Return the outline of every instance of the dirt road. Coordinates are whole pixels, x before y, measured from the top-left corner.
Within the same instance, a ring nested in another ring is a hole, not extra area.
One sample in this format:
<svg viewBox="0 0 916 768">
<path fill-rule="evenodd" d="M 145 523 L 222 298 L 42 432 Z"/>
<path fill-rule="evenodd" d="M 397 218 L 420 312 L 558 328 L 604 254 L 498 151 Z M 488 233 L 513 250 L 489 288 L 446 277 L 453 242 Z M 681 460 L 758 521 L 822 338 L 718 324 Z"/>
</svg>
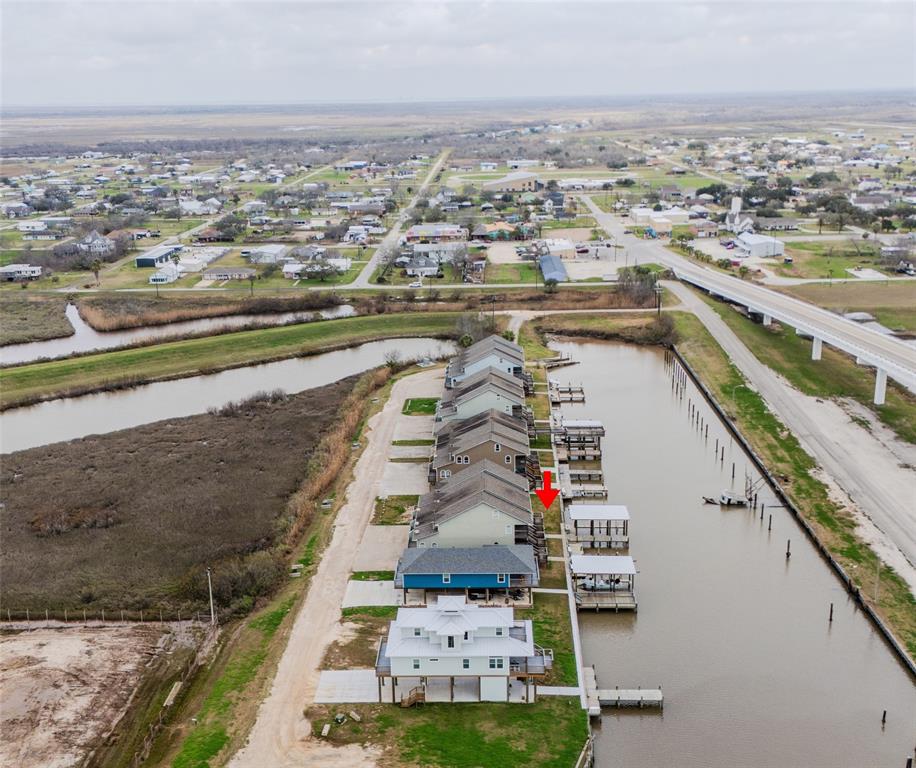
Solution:
<svg viewBox="0 0 916 768">
<path fill-rule="evenodd" d="M 381 412 L 369 420 L 367 445 L 355 468 L 353 481 L 348 488 L 346 502 L 338 513 L 331 542 L 323 555 L 305 601 L 297 616 L 270 692 L 262 704 L 246 745 L 230 762 L 231 768 L 291 768 L 301 766 L 350 766 L 362 768 L 375 765 L 376 754 L 357 745 L 337 749 L 311 738 L 311 725 L 302 712 L 313 701 L 319 678 L 319 669 L 325 650 L 335 635 L 348 579 L 364 531 L 369 522 L 384 472 L 397 421 L 405 398 L 426 396 L 433 381 L 444 376 L 440 367 L 406 377 L 394 385 L 391 396 Z"/>
</svg>

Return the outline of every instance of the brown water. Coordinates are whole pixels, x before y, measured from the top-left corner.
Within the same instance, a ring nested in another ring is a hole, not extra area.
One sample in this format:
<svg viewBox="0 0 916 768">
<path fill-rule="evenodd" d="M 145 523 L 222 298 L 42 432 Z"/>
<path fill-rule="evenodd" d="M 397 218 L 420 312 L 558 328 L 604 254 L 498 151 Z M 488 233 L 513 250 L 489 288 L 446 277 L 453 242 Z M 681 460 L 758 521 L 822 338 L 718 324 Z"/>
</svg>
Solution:
<svg viewBox="0 0 916 768">
<path fill-rule="evenodd" d="M 158 326 L 150 326 L 106 332 L 96 331 L 81 318 L 75 305 L 67 304 L 66 315 L 74 330 L 74 334 L 67 337 L 0 347 L 0 364 L 18 364 L 43 359 L 52 359 L 82 352 L 111 349 L 154 339 L 163 340 L 186 334 L 227 330 L 252 325 L 267 327 L 277 325 L 312 321 L 316 315 L 324 319 L 328 319 L 352 316 L 356 310 L 350 305 L 341 305 L 324 310 L 251 315 L 236 315 L 181 321 Z"/>
<path fill-rule="evenodd" d="M 330 383 L 383 364 L 388 353 L 397 350 L 403 359 L 441 356 L 454 349 L 452 344 L 432 339 L 410 338 L 378 341 L 324 354 L 229 370 L 215 374 L 155 383 L 119 391 L 54 400 L 27 407 L 13 409 L 0 414 L 0 452 L 5 453 L 94 434 L 101 434 L 161 420 L 203 413 L 209 408 L 248 397 L 260 391 L 281 389 L 291 394 Z"/>
<path fill-rule="evenodd" d="M 838 768 L 903 767 L 916 746 L 916 686 L 868 620 L 848 598 L 842 586 L 785 509 L 768 509 L 762 522 L 754 512 L 702 504 L 701 496 L 714 496 L 731 485 L 731 461 L 736 463 L 737 488 L 743 489 L 745 473 L 758 477 L 747 457 L 737 448 L 691 383 L 681 400 L 674 398 L 661 351 L 601 343 L 555 343 L 552 348 L 568 353 L 581 364 L 553 372 L 553 379 L 584 384 L 587 403 L 562 407 L 565 415 L 601 419 L 607 428 L 603 465 L 611 502 L 626 503 L 632 516 L 630 551 L 637 563 L 638 615 L 580 613 L 584 662 L 595 665 L 600 687 L 664 687 L 665 711 L 606 711 L 596 729 L 597 766 L 620 768 L 668 766 L 707 768 Z M 708 443 L 688 419 L 688 398 L 710 426 Z M 727 447 L 724 465 L 712 457 L 716 438 Z M 759 497 L 776 504 L 772 491 L 763 488 Z M 827 623 L 830 602 L 835 604 L 833 624 Z M 791 560 L 785 558 L 787 539 L 791 539 Z M 888 711 L 886 727 L 881 726 L 882 710 Z M 772 511 L 772 532 L 766 529 Z"/>
</svg>

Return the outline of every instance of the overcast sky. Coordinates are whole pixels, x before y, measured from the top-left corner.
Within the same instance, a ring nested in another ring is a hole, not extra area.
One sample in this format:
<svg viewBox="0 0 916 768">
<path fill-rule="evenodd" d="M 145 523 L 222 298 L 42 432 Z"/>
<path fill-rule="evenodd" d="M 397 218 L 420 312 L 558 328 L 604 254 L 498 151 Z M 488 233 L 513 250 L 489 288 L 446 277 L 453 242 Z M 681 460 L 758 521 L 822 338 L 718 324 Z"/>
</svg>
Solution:
<svg viewBox="0 0 916 768">
<path fill-rule="evenodd" d="M 446 100 L 501 97 L 596 96 L 916 88 L 916 2 L 866 2 L 776 2 L 769 0 L 718 2 L 509 2 L 340 2 L 185 1 L 58 2 L 2 0 L 2 103 L 6 106 L 220 104 Z"/>
</svg>

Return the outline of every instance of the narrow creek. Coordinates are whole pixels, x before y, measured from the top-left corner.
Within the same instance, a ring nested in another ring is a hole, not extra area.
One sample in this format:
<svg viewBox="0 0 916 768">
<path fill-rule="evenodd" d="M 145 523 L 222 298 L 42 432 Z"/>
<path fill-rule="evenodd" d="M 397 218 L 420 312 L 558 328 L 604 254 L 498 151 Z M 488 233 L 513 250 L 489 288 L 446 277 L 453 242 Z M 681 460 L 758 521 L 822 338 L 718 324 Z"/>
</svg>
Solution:
<svg viewBox="0 0 916 768">
<path fill-rule="evenodd" d="M 151 340 L 162 340 L 193 333 L 212 332 L 252 325 L 267 327 L 297 322 L 310 322 L 316 314 L 325 319 L 329 319 L 352 316 L 356 310 L 350 305 L 345 304 L 323 310 L 266 314 L 248 314 L 196 319 L 176 322 L 158 326 L 150 326 L 106 332 L 96 331 L 81 318 L 75 305 L 67 304 L 66 315 L 74 330 L 74 334 L 68 337 L 16 344 L 0 347 L 0 365 L 27 363 L 41 359 L 51 359 L 84 352 L 105 350 Z"/>
<path fill-rule="evenodd" d="M 755 481 L 759 474 L 690 382 L 682 400 L 674 396 L 662 351 L 616 344 L 556 342 L 551 347 L 581 362 L 553 372 L 552 379 L 584 385 L 586 402 L 561 408 L 571 418 L 599 418 L 607 429 L 602 462 L 610 503 L 627 504 L 632 518 L 630 552 L 637 562 L 638 614 L 580 613 L 584 663 L 595 666 L 600 688 L 663 687 L 665 710 L 606 710 L 596 728 L 596 764 L 601 767 L 630 768 L 671 765 L 710 768 L 873 767 L 902 768 L 916 745 L 916 686 L 868 619 L 860 612 L 787 510 L 777 507 L 773 492 L 764 485 L 758 492 L 767 505 L 764 519 L 750 510 L 703 504 L 702 496 L 715 496 L 731 486 L 731 464 L 736 464 L 736 488 L 743 491 L 745 472 Z M 708 439 L 690 423 L 688 401 L 696 405 L 709 428 Z M 726 447 L 724 463 L 714 459 L 715 440 Z M 828 623 L 829 603 L 835 604 L 833 624 Z M 787 539 L 791 539 L 791 559 L 785 557 Z"/>
<path fill-rule="evenodd" d="M 228 370 L 215 374 L 154 383 L 123 390 L 48 401 L 31 406 L 7 410 L 0 415 L 0 452 L 5 453 L 95 434 L 101 434 L 157 421 L 203 413 L 209 408 L 248 397 L 260 391 L 279 389 L 292 393 L 328 384 L 383 364 L 388 353 L 397 352 L 404 359 L 442 356 L 455 348 L 451 343 L 421 337 L 370 342 L 350 348 L 312 356 Z"/>
</svg>

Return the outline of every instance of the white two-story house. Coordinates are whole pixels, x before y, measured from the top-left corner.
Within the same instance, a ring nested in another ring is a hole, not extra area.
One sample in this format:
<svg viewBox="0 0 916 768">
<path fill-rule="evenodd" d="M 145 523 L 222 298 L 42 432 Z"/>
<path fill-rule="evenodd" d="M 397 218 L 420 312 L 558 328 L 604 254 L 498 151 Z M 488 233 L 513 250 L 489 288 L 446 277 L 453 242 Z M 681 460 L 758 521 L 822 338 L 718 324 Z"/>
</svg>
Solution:
<svg viewBox="0 0 916 768">
<path fill-rule="evenodd" d="M 485 607 L 466 602 L 463 597 L 440 596 L 436 604 L 420 608 L 399 608 L 397 618 L 390 623 L 387 637 L 380 643 L 376 666 L 381 701 L 383 679 L 390 678 L 392 702 L 406 696 L 410 702 L 423 700 L 428 687 L 434 682 L 447 681 L 446 701 L 455 701 L 456 683 L 462 700 L 468 700 L 467 693 L 476 693 L 476 701 L 509 701 L 510 678 L 521 678 L 527 681 L 543 679 L 552 665 L 552 653 L 535 645 L 531 620 L 515 620 L 513 608 Z"/>
</svg>

